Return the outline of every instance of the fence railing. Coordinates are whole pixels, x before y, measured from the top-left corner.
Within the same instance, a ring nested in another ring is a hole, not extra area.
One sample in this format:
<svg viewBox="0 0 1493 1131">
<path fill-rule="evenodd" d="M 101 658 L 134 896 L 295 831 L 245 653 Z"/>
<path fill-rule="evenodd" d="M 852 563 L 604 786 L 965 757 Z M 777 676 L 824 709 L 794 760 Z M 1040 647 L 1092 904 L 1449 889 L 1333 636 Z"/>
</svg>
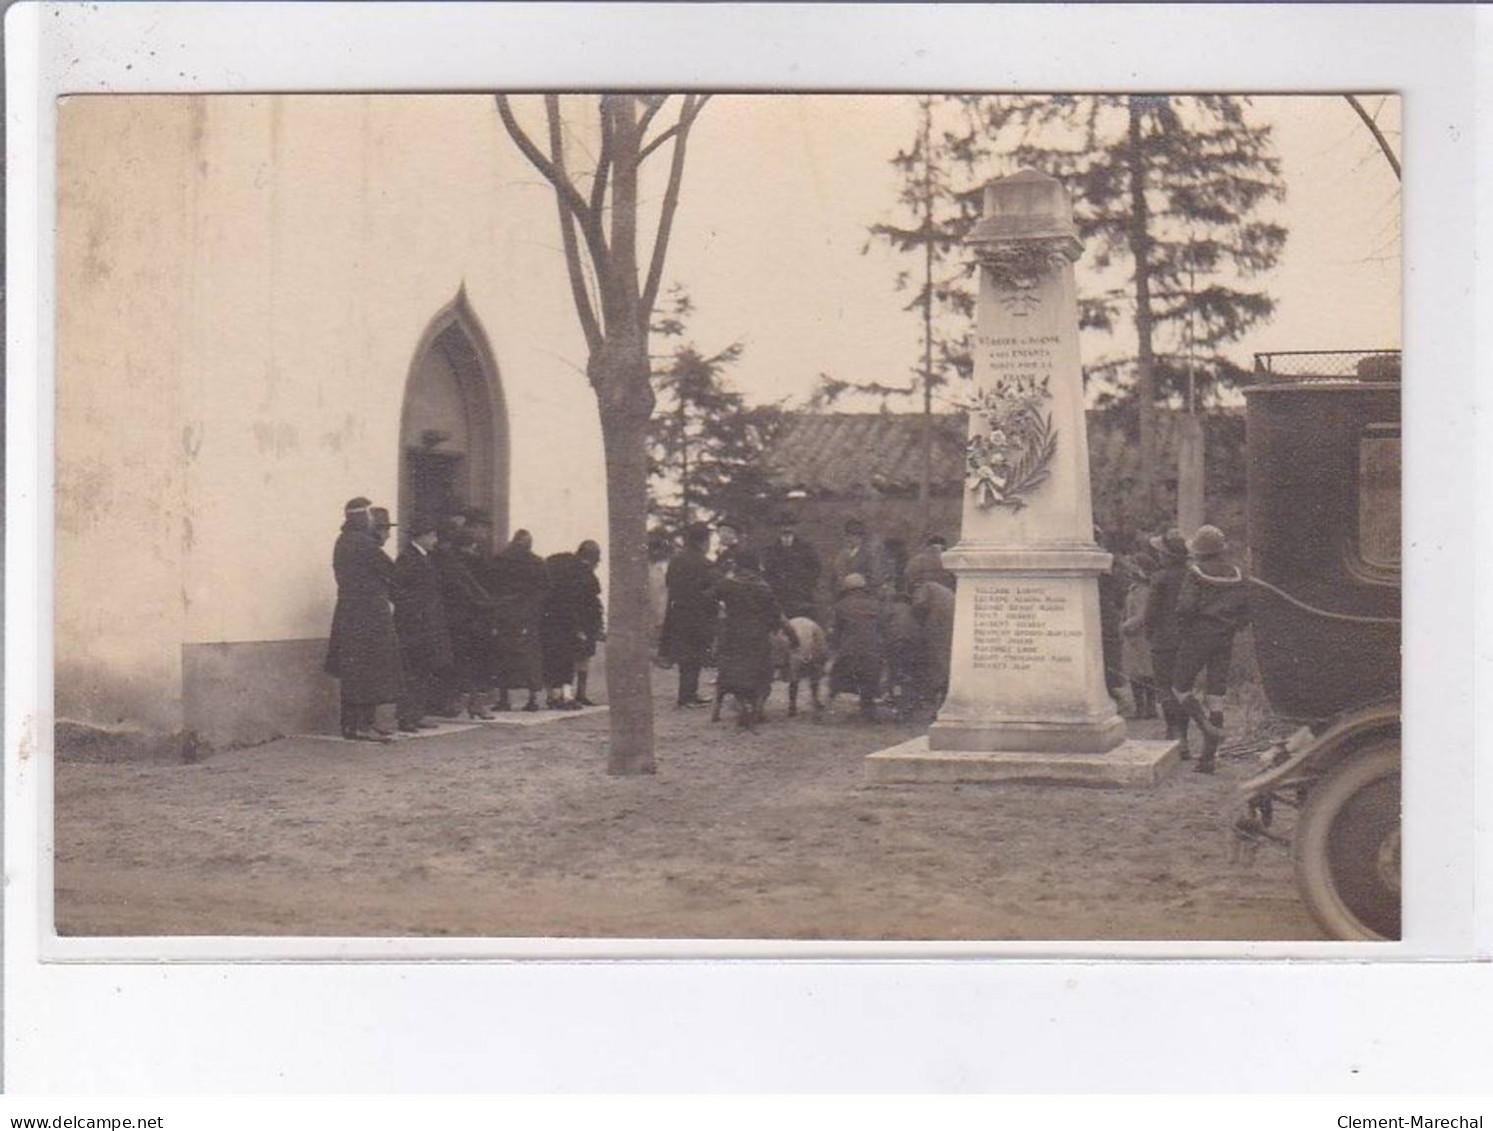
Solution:
<svg viewBox="0 0 1493 1131">
<path fill-rule="evenodd" d="M 1401 350 L 1318 350 L 1261 352 L 1253 354 L 1255 379 L 1263 381 L 1398 382 L 1401 378 Z"/>
</svg>

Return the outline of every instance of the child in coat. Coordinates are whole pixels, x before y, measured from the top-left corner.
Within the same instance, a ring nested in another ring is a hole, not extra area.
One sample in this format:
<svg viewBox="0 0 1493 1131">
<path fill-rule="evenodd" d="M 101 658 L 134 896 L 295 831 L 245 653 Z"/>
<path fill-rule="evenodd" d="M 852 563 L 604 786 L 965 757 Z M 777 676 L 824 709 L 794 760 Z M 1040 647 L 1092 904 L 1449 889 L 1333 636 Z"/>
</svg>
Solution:
<svg viewBox="0 0 1493 1131">
<path fill-rule="evenodd" d="M 1249 622 L 1247 587 L 1242 571 L 1226 562 L 1227 539 L 1215 526 L 1201 526 L 1188 544 L 1191 560 L 1178 597 L 1176 611 L 1179 630 L 1179 648 L 1172 676 L 1173 694 L 1204 735 L 1204 751 L 1194 770 L 1203 774 L 1215 771 L 1216 752 L 1223 738 L 1223 710 L 1234 635 Z M 1205 675 L 1206 704 L 1194 693 L 1198 676 Z"/>
</svg>

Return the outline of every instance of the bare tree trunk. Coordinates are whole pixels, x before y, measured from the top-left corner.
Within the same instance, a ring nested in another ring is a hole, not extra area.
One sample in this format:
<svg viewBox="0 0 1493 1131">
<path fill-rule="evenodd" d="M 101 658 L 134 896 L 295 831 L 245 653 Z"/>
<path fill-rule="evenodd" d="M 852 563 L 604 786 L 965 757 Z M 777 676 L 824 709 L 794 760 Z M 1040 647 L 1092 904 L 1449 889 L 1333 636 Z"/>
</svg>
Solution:
<svg viewBox="0 0 1493 1131">
<path fill-rule="evenodd" d="M 1129 239 L 1135 267 L 1135 320 L 1138 342 L 1136 395 L 1138 407 L 1140 464 L 1138 486 L 1140 512 L 1149 523 L 1156 503 L 1155 477 L 1157 456 L 1155 368 L 1150 283 L 1150 247 L 1149 216 L 1146 198 L 1146 172 L 1141 133 L 1141 112 L 1136 98 L 1128 99 L 1129 117 L 1129 151 L 1128 158 L 1132 209 Z"/>
<path fill-rule="evenodd" d="M 651 687 L 651 652 L 647 549 L 647 429 L 653 398 L 648 383 L 646 341 L 639 336 L 632 342 L 609 342 L 605 358 L 617 369 L 605 374 L 597 396 L 604 399 L 601 415 L 607 482 L 609 561 L 608 622 L 606 669 L 611 732 L 607 771 L 620 776 L 655 773 Z M 638 373 L 618 372 L 637 368 Z"/>
</svg>

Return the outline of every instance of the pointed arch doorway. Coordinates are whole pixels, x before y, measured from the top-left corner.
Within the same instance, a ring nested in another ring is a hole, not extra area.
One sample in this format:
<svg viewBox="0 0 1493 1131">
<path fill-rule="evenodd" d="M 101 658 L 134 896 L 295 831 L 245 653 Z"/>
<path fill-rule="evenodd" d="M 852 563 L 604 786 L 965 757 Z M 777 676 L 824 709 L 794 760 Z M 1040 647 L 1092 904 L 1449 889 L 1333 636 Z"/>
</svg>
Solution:
<svg viewBox="0 0 1493 1131">
<path fill-rule="evenodd" d="M 490 516 L 493 542 L 499 546 L 507 539 L 509 512 L 509 444 L 507 416 L 499 374 L 485 333 L 470 307 L 463 286 L 454 300 L 434 316 L 417 346 L 407 378 L 401 419 L 398 518 L 402 541 L 407 539 L 409 525 L 418 517 L 439 517 L 479 507 Z"/>
</svg>

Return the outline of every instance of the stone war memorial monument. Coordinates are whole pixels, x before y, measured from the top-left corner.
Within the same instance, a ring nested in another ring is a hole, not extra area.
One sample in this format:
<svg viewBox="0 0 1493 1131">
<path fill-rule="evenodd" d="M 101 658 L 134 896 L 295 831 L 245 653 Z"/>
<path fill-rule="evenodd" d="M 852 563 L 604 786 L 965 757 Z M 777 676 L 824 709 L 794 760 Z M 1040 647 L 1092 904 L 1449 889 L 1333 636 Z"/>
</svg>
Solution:
<svg viewBox="0 0 1493 1131">
<path fill-rule="evenodd" d="M 958 579 L 949 693 L 928 735 L 868 756 L 865 775 L 872 782 L 968 782 L 1021 780 L 1136 787 L 1152 786 L 1178 760 L 1179 743 L 1130 740 L 1104 679 L 1097 578 L 1112 561 L 1094 542 L 1074 268 L 1081 251 L 1068 198 L 1059 180 L 1027 169 L 986 185 L 982 217 L 966 240 L 980 270 L 974 396 L 970 412 L 962 538 L 943 558 Z"/>
</svg>

